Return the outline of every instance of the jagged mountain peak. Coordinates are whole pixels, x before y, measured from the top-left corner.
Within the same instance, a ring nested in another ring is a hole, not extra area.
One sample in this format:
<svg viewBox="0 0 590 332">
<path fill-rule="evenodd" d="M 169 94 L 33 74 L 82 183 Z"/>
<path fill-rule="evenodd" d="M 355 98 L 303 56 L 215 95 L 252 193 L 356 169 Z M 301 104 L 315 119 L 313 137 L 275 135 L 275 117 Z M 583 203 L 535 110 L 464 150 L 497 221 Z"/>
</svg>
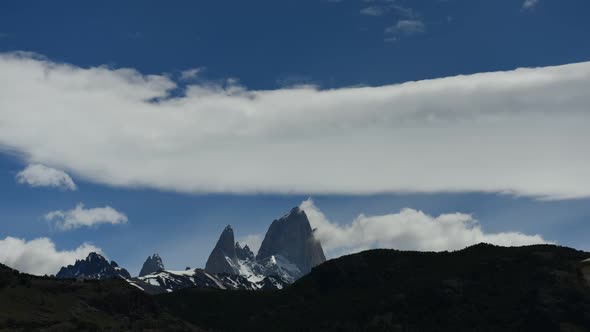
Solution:
<svg viewBox="0 0 590 332">
<path fill-rule="evenodd" d="M 296 265 L 303 274 L 308 273 L 315 266 L 325 261 L 325 255 L 320 243 L 315 237 L 307 216 L 303 210 L 298 207 L 294 207 L 289 213 L 280 218 L 273 221 L 268 230 L 257 254 L 256 259 L 260 261 L 270 258 L 272 256 L 282 256 L 292 263 Z"/>
<path fill-rule="evenodd" d="M 231 253 L 234 246 L 234 234 L 233 229 L 231 225 L 227 225 L 222 232 L 216 245 L 216 247 L 218 247 L 226 252 Z"/>
<path fill-rule="evenodd" d="M 285 224 L 300 224 L 304 228 L 310 227 L 309 228 L 313 234 L 313 230 L 311 227 L 309 220 L 305 211 L 298 207 L 294 207 L 287 213 L 279 218 L 274 220 L 271 224 Z"/>
<path fill-rule="evenodd" d="M 165 268 L 162 260 L 160 256 L 156 253 L 155 252 L 152 256 L 148 256 L 142 267 L 142 268 L 139 274 L 140 277 L 146 275 L 164 270 Z"/>
<path fill-rule="evenodd" d="M 102 260 L 106 261 L 106 258 L 100 254 L 96 252 L 90 252 L 86 258 L 83 260 L 87 261 Z"/>
<path fill-rule="evenodd" d="M 57 278 L 71 278 L 94 279 L 124 278 L 127 279 L 131 278 L 130 274 L 124 269 L 118 266 L 118 265 L 115 261 L 108 262 L 105 257 L 95 252 L 91 252 L 84 260 L 76 260 L 75 264 L 62 267 L 56 275 Z"/>
<path fill-rule="evenodd" d="M 205 270 L 214 273 L 240 274 L 252 278 L 259 278 L 263 276 L 278 275 L 286 281 L 291 282 L 309 272 L 311 268 L 325 261 L 325 256 L 320 243 L 315 238 L 306 213 L 298 207 L 294 207 L 286 214 L 272 222 L 265 236 L 257 256 L 252 252 L 247 244 L 242 247 L 239 242 L 234 242 L 234 235 L 232 227 L 228 225 L 221 234 L 207 262 Z"/>
<path fill-rule="evenodd" d="M 295 206 L 297 207 L 294 207 L 287 213 L 277 220 L 284 220 L 295 217 L 299 216 L 300 214 L 304 214 L 307 219 L 307 216 L 305 215 L 305 211 L 300 208 L 301 207 Z"/>
<path fill-rule="evenodd" d="M 243 247 L 240 246 L 239 242 L 236 242 L 235 247 L 236 255 L 239 260 L 248 260 L 252 261 L 255 260 L 255 256 L 253 252 L 251 250 L 247 244 Z"/>
<path fill-rule="evenodd" d="M 227 273 L 234 274 L 237 272 L 235 267 L 238 259 L 236 253 L 234 234 L 231 225 L 227 225 L 222 232 L 217 242 L 206 263 L 205 270 L 214 273 Z"/>
</svg>

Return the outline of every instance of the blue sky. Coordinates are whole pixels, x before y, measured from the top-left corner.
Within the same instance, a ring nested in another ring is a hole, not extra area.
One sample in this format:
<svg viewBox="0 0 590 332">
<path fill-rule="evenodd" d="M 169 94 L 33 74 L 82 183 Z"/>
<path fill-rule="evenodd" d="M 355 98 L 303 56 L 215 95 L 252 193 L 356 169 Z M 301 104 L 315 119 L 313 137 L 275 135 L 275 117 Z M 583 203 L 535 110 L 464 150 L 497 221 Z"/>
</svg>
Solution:
<svg viewBox="0 0 590 332">
<path fill-rule="evenodd" d="M 365 118 L 355 113 L 353 122 L 338 122 L 339 117 L 322 111 L 330 98 L 311 104 L 322 91 L 356 91 L 353 87 L 387 87 L 397 83 L 508 70 L 503 82 L 521 79 L 516 68 L 559 66 L 590 61 L 588 2 L 583 0 L 557 1 L 487 1 L 320 0 L 314 1 L 219 1 L 203 3 L 182 0 L 172 5 L 154 1 L 102 2 L 91 5 L 73 1 L 54 2 L 30 1 L 0 3 L 0 53 L 5 54 L 3 89 L 28 82 L 18 73 L 28 71 L 29 60 L 56 66 L 66 64 L 76 71 L 102 66 L 103 73 L 88 72 L 91 82 L 114 79 L 97 88 L 83 83 L 54 97 L 29 90 L 33 97 L 11 92 L 10 102 L 0 104 L 0 132 L 0 177 L 0 240 L 9 236 L 27 241 L 48 237 L 58 251 L 73 250 L 88 241 L 135 274 L 148 254 L 159 252 L 168 268 L 202 267 L 224 225 L 232 223 L 238 238 L 263 234 L 271 221 L 311 197 L 316 207 L 336 225 L 347 226 L 358 216 L 387 216 L 409 207 L 435 218 L 441 214 L 462 213 L 477 221 L 486 234 L 516 232 L 587 250 L 590 212 L 588 160 L 583 156 L 588 105 L 580 94 L 562 101 L 563 93 L 544 93 L 537 98 L 533 91 L 576 91 L 588 86 L 585 77 L 570 76 L 588 69 L 559 69 L 559 79 L 539 88 L 533 75 L 547 73 L 542 69 L 526 77 L 528 86 L 515 86 L 526 98 L 512 103 L 512 95 L 493 86 L 469 93 L 465 104 L 453 104 L 462 94 L 424 106 L 421 98 L 366 106 L 367 114 L 385 104 L 392 107 Z M 232 97 L 213 107 L 224 115 L 207 126 L 198 126 L 209 119 L 179 121 L 193 125 L 195 133 L 215 131 L 215 144 L 203 146 L 181 128 L 160 132 L 127 114 L 116 117 L 128 95 L 120 97 L 109 86 L 154 100 L 179 98 L 190 109 L 202 94 Z M 486 139 L 475 138 L 479 131 L 454 122 L 450 128 L 421 127 L 420 119 L 403 127 L 379 127 L 384 136 L 369 135 L 375 119 L 391 110 L 427 108 L 429 116 L 455 118 L 441 109 L 458 108 L 485 110 L 488 104 L 514 113 L 521 108 L 538 109 L 528 101 L 540 98 L 549 109 L 502 120 L 507 124 L 491 128 Z M 287 92 L 299 85 L 314 86 L 303 92 L 312 111 L 260 125 L 269 133 L 253 138 L 249 130 L 258 124 L 237 128 L 246 132 L 243 142 L 215 127 L 220 123 L 232 123 L 233 113 L 224 114 L 224 107 L 262 108 L 279 103 L 292 104 L 290 95 L 251 98 L 272 101 L 256 106 L 233 97 L 258 91 Z M 51 211 L 69 211 L 82 202 L 86 208 L 110 207 L 126 216 L 128 222 L 62 230 L 44 216 Z M 76 184 L 76 191 L 51 186 L 35 187 L 17 182 L 17 174 L 30 164 L 43 164 L 68 173 Z M 70 97 L 91 109 L 104 98 L 104 108 L 114 114 L 103 127 L 88 127 L 83 118 L 67 118 L 70 90 L 99 89 L 101 98 Z M 334 243 L 333 255 L 374 246 L 405 247 L 379 239 L 348 248 Z M 135 132 L 154 133 L 144 145 L 126 144 Z M 119 68 L 133 68 L 142 78 L 139 83 L 134 77 L 116 73 Z M 25 101 L 39 99 L 42 113 L 31 111 Z M 341 124 L 342 132 L 314 125 L 321 122 Z M 499 137 L 504 133 L 523 149 L 505 154 L 513 142 Z M 11 256 L 3 259 L 25 270 L 31 267 Z M 108 141 L 121 150 L 107 151 L 97 142 Z M 393 158 L 385 160 L 369 151 L 392 152 Z M 429 83 L 418 83 L 410 93 L 423 93 Z M 165 137 L 178 146 L 158 145 L 158 137 Z M 31 115 L 15 122 L 10 112 Z M 291 164 L 298 166 L 287 172 L 272 173 Z M 486 85 L 473 78 L 468 76 L 470 86 Z M 326 143 L 326 147 L 316 151 L 308 146 Z M 123 122 L 127 125 L 118 132 L 109 131 Z M 363 109 L 365 100 L 348 103 Z M 37 54 L 12 56 L 17 50 Z M 429 169 L 435 182 L 423 177 Z M 346 150 L 359 156 L 347 160 Z M 257 164 L 269 167 L 257 174 Z M 295 164 L 286 158 L 298 154 Z M 159 75 L 152 83 L 146 75 Z M 67 69 L 58 74 L 70 78 Z M 204 88 L 191 93 L 190 86 Z M 56 262 L 72 259 L 62 255 Z M 485 75 L 485 83 L 496 79 Z M 292 154 L 281 155 L 292 146 Z M 185 159 L 193 152 L 197 159 Z M 460 145 L 473 140 L 473 146 Z"/>
</svg>

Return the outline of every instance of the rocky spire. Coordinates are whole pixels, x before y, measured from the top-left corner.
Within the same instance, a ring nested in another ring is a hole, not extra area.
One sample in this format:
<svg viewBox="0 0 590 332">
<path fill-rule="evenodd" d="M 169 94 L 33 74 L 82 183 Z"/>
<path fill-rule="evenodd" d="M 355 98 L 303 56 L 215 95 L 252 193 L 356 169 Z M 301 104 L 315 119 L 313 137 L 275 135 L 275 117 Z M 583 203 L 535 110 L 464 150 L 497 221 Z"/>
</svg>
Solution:
<svg viewBox="0 0 590 332">
<path fill-rule="evenodd" d="M 246 261 L 244 260 L 254 261 L 255 257 L 253 252 L 250 249 L 248 245 L 246 245 L 243 247 L 240 246 L 239 242 L 236 242 L 235 247 L 236 254 L 238 259 L 241 260 Z"/>
<path fill-rule="evenodd" d="M 233 229 L 229 224 L 223 231 L 215 247 L 211 253 L 206 263 L 205 270 L 214 273 L 224 273 L 237 274 L 237 260 Z"/>
<path fill-rule="evenodd" d="M 296 265 L 303 274 L 310 272 L 311 268 L 322 263 L 326 260 L 322 247 L 319 241 L 315 239 L 313 232 L 308 219 L 304 211 L 297 207 L 295 207 L 286 215 L 279 219 L 273 221 L 267 232 L 256 257 L 257 260 L 263 260 L 275 255 L 280 255 Z"/>
<path fill-rule="evenodd" d="M 155 252 L 152 256 L 148 256 L 142 267 L 142 268 L 139 274 L 140 277 L 146 275 L 165 270 L 161 257 L 156 253 Z"/>
</svg>

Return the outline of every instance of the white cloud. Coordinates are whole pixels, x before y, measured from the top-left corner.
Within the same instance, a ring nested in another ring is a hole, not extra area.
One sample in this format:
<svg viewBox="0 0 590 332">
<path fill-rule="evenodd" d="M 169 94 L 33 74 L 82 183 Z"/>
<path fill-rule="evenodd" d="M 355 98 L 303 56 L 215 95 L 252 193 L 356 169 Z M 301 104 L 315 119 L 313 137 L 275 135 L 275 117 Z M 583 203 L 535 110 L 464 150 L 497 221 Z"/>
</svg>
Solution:
<svg viewBox="0 0 590 332">
<path fill-rule="evenodd" d="M 252 252 L 256 254 L 263 240 L 263 236 L 260 234 L 250 234 L 239 238 L 237 242 L 239 242 L 241 246 L 248 245 L 248 246 Z"/>
<path fill-rule="evenodd" d="M 461 213 L 443 214 L 437 217 L 430 216 L 420 211 L 407 208 L 397 213 L 378 216 L 366 216 L 361 214 L 349 224 L 343 225 L 331 222 L 314 204 L 313 200 L 309 199 L 301 203 L 300 208 L 305 211 L 313 228 L 317 228 L 315 234 L 329 255 L 336 256 L 373 248 L 391 248 L 403 250 L 433 251 L 456 250 L 482 242 L 505 246 L 514 246 L 547 243 L 541 235 L 527 235 L 517 232 L 486 233 L 471 215 Z"/>
<path fill-rule="evenodd" d="M 522 9 L 525 10 L 531 10 L 535 8 L 538 5 L 539 1 L 540 0 L 525 0 L 522 6 Z"/>
<path fill-rule="evenodd" d="M 126 215 L 108 206 L 100 208 L 94 208 L 86 209 L 83 204 L 79 203 L 74 209 L 63 211 L 59 210 L 50 212 L 45 215 L 45 219 L 48 221 L 53 221 L 58 229 L 65 230 L 69 230 L 77 228 L 96 226 L 100 224 L 111 224 L 113 225 L 125 223 L 129 220 Z"/>
<path fill-rule="evenodd" d="M 62 189 L 75 191 L 77 187 L 71 177 L 63 171 L 38 164 L 33 164 L 27 166 L 24 170 L 20 171 L 16 176 L 18 183 L 27 184 L 33 187 L 40 187 L 45 186 L 62 188 Z"/>
<path fill-rule="evenodd" d="M 48 238 L 39 238 L 28 241 L 22 239 L 11 237 L 7 237 L 4 239 L 0 240 L 0 263 L 4 264 L 19 271 L 37 275 L 46 275 L 56 274 L 62 266 L 66 266 L 74 263 L 76 259 L 83 259 L 91 252 L 103 253 L 101 249 L 89 243 L 84 243 L 74 250 L 64 251 L 57 250 L 54 243 Z"/>
<path fill-rule="evenodd" d="M 310 86 L 272 90 L 249 90 L 234 83 L 221 86 L 206 82 L 187 86 L 186 96 L 171 98 L 167 92 L 177 86 L 166 75 L 143 75 L 133 70 L 102 67 L 81 68 L 20 54 L 1 54 L 0 64 L 0 148 L 20 153 L 31 163 L 41 163 L 69 170 L 86 179 L 113 186 L 142 187 L 188 192 L 350 193 L 480 191 L 563 198 L 590 196 L 590 154 L 586 153 L 589 141 L 590 62 L 559 66 L 460 76 L 375 87 L 356 87 L 322 90 Z"/>
<path fill-rule="evenodd" d="M 394 25 L 386 28 L 384 32 L 391 34 L 414 34 L 423 33 L 426 28 L 425 24 L 419 20 L 400 20 Z"/>
<path fill-rule="evenodd" d="M 194 79 L 201 73 L 202 69 L 203 68 L 194 68 L 186 70 L 185 70 L 181 72 L 180 77 L 181 80 L 186 81 Z"/>
</svg>

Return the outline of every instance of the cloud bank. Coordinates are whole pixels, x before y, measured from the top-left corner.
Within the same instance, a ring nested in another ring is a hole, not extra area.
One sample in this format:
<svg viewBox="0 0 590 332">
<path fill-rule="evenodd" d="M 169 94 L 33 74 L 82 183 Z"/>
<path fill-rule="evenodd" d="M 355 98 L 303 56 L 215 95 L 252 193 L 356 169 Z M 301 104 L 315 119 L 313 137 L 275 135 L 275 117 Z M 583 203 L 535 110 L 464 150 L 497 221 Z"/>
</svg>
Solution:
<svg viewBox="0 0 590 332">
<path fill-rule="evenodd" d="M 19 271 L 37 275 L 46 275 L 56 274 L 62 266 L 73 264 L 76 259 L 83 259 L 91 252 L 103 253 L 101 249 L 89 243 L 84 243 L 74 250 L 64 251 L 57 250 L 55 244 L 48 238 L 40 238 L 28 241 L 22 239 L 11 237 L 7 237 L 4 239 L 0 239 L 0 263 L 4 264 Z"/>
<path fill-rule="evenodd" d="M 39 164 L 32 164 L 34 165 L 29 165 L 23 170 L 16 174 L 17 183 L 26 184 L 35 187 L 56 187 L 61 189 L 74 191 L 77 190 L 77 186 L 69 175 L 62 171 Z"/>
<path fill-rule="evenodd" d="M 406 208 L 397 213 L 378 216 L 366 216 L 361 214 L 349 224 L 341 225 L 331 222 L 314 204 L 313 200 L 309 199 L 301 203 L 300 208 L 305 211 L 313 228 L 317 228 L 315 234 L 330 257 L 334 257 L 373 248 L 390 248 L 402 250 L 434 251 L 457 250 L 482 242 L 504 246 L 513 246 L 548 243 L 541 235 L 527 235 L 517 232 L 486 233 L 471 215 L 461 213 L 445 214 L 435 217 L 413 209 Z"/>
<path fill-rule="evenodd" d="M 84 227 L 88 227 L 97 226 L 101 224 L 111 224 L 113 225 L 125 223 L 129 220 L 126 215 L 108 206 L 100 208 L 94 208 L 86 209 L 83 204 L 80 203 L 73 209 L 65 211 L 59 210 L 50 212 L 45 215 L 45 219 L 48 221 L 55 222 L 56 227 L 61 230 L 69 230 Z"/>
<path fill-rule="evenodd" d="M 114 186 L 143 187 L 185 192 L 278 193 L 347 193 L 481 191 L 559 198 L 590 196 L 590 154 L 586 153 L 590 135 L 588 128 L 590 121 L 590 62 L 452 77 L 376 87 L 355 87 L 324 90 L 309 86 L 257 91 L 247 89 L 232 82 L 222 85 L 204 82 L 187 86 L 185 95 L 173 98 L 169 93 L 178 86 L 166 75 L 144 75 L 134 70 L 103 67 L 82 68 L 20 53 L 0 54 L 0 149 L 18 152 L 29 162 L 51 165 L 91 181 Z"/>
</svg>

